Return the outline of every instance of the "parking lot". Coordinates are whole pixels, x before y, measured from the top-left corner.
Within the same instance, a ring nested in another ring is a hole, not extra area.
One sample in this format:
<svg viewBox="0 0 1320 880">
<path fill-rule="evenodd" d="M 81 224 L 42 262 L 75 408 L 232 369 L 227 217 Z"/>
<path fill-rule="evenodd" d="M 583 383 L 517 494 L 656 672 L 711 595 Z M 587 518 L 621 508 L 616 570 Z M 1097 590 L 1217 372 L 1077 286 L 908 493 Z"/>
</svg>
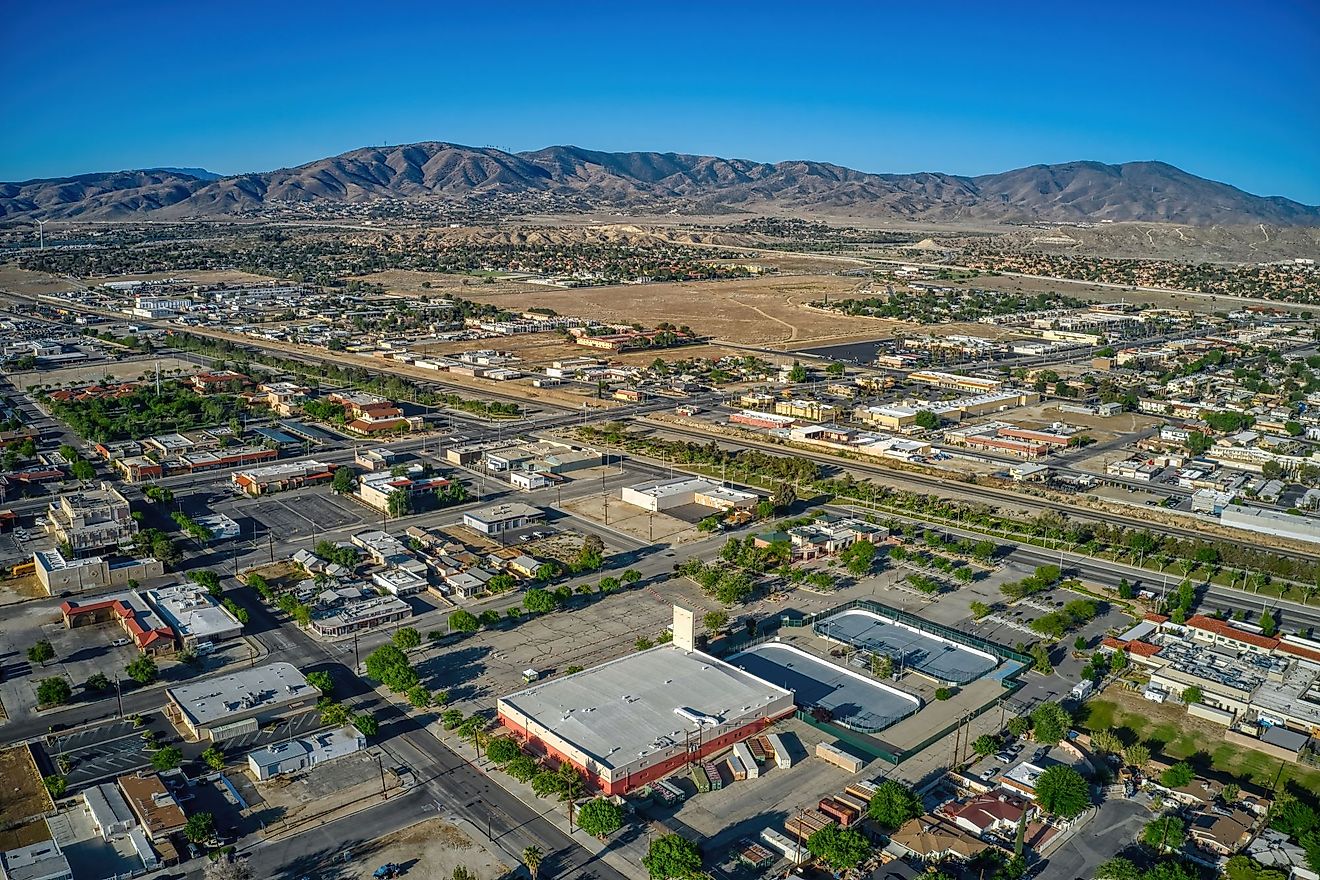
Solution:
<svg viewBox="0 0 1320 880">
<path fill-rule="evenodd" d="M 379 515 L 366 507 L 318 487 L 267 496 L 258 499 L 238 498 L 229 503 L 221 502 L 214 506 L 217 512 L 223 512 L 237 520 L 247 518 L 256 522 L 258 534 L 264 532 L 286 541 L 306 536 L 316 536 L 327 531 L 361 524 L 364 528 L 379 521 Z"/>
<path fill-rule="evenodd" d="M 42 741 L 38 746 L 48 766 L 59 769 L 61 762 L 67 762 L 66 780 L 71 788 L 81 787 L 138 770 L 151 764 L 151 753 L 146 749 L 142 735 L 145 729 L 155 730 L 161 742 L 171 727 L 159 712 L 143 716 L 147 722 L 141 728 L 126 720 L 117 720 L 89 727 L 66 734 L 53 734 Z"/>
</svg>

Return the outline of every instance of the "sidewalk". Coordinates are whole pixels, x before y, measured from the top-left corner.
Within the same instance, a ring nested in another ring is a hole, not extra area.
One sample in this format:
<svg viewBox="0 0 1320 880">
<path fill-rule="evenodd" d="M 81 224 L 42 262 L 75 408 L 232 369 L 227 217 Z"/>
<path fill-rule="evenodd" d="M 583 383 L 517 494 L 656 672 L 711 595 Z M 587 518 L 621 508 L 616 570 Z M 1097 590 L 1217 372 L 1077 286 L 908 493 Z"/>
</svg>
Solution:
<svg viewBox="0 0 1320 880">
<path fill-rule="evenodd" d="M 626 817 L 624 828 L 609 840 L 601 841 L 568 824 L 567 807 L 557 800 L 537 797 L 529 783 L 521 783 L 499 769 L 485 757 L 478 758 L 470 742 L 442 728 L 438 722 L 427 725 L 428 732 L 465 760 L 482 771 L 494 782 L 521 800 L 531 809 L 553 824 L 594 856 L 626 876 L 635 876 L 642 858 L 647 852 L 646 833 L 635 835 L 631 841 L 624 842 L 619 839 L 627 830 L 629 823 Z M 492 845 L 499 848 L 498 842 L 493 840 Z"/>
</svg>

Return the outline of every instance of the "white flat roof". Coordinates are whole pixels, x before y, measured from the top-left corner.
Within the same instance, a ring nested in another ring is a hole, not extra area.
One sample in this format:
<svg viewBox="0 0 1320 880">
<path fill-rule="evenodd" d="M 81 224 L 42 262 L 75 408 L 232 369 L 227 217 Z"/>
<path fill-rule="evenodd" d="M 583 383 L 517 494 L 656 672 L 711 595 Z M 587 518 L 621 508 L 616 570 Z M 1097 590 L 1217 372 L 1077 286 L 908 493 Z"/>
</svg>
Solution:
<svg viewBox="0 0 1320 880">
<path fill-rule="evenodd" d="M 232 716 L 247 713 L 258 707 L 273 708 L 307 698 L 314 692 L 302 674 L 291 663 L 276 662 L 191 684 L 170 688 L 166 692 L 196 726 L 213 725 Z"/>
<path fill-rule="evenodd" d="M 688 716 L 705 716 L 725 725 L 742 717 L 753 718 L 770 705 L 792 697 L 792 693 L 709 655 L 682 650 L 672 645 L 663 645 L 637 652 L 572 675 L 543 682 L 500 699 L 499 704 L 511 708 L 593 758 L 599 764 L 610 769 L 630 765 L 651 752 L 672 747 L 696 728 Z"/>
<path fill-rule="evenodd" d="M 628 487 L 632 491 L 653 497 L 660 498 L 683 494 L 687 492 L 708 492 L 718 487 L 715 482 L 701 477 L 686 477 L 664 480 L 644 482 Z"/>
</svg>

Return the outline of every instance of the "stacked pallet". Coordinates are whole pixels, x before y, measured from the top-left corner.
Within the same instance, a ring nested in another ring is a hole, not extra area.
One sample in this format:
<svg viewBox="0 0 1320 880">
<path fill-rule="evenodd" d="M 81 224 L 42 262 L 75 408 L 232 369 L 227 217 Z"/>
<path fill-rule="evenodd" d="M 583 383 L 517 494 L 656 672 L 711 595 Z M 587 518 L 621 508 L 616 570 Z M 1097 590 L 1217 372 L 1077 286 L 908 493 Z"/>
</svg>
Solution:
<svg viewBox="0 0 1320 880">
<path fill-rule="evenodd" d="M 763 764 L 773 757 L 773 751 L 769 744 L 768 739 L 763 735 L 759 735 L 746 740 L 746 746 L 751 753 L 755 761 L 759 764 Z"/>
<path fill-rule="evenodd" d="M 850 773 L 859 773 L 864 766 L 866 762 L 862 759 L 828 743 L 822 742 L 816 745 L 816 755 L 830 763 Z"/>
<path fill-rule="evenodd" d="M 788 834 L 804 841 L 816 832 L 830 825 L 837 824 L 835 819 L 816 810 L 806 809 L 791 817 L 785 824 L 785 829 Z"/>
<path fill-rule="evenodd" d="M 875 783 L 867 781 L 856 781 L 848 785 L 845 789 L 846 794 L 864 802 L 868 805 L 875 794 L 877 787 Z"/>
<path fill-rule="evenodd" d="M 777 859 L 776 855 L 767 848 L 745 838 L 735 844 L 738 861 L 755 869 L 762 869 L 767 867 Z"/>
</svg>

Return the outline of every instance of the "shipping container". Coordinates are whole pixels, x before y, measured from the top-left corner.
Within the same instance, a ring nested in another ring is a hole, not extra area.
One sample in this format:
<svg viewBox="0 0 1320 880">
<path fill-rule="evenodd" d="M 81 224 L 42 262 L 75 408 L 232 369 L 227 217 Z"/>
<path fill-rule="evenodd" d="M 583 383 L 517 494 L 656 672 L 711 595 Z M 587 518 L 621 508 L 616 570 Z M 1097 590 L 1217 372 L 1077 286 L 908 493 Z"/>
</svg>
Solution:
<svg viewBox="0 0 1320 880">
<path fill-rule="evenodd" d="M 822 742 L 816 745 L 816 755 L 830 763 L 850 773 L 858 773 L 865 765 L 865 761 L 829 743 Z"/>
<path fill-rule="evenodd" d="M 738 759 L 742 763 L 746 778 L 753 779 L 759 777 L 759 768 L 752 751 L 746 743 L 736 743 L 733 748 L 733 753 Z"/>
<path fill-rule="evenodd" d="M 689 775 L 699 793 L 709 792 L 710 788 L 710 781 L 703 766 L 694 764 L 689 767 Z"/>
<path fill-rule="evenodd" d="M 726 762 L 728 766 L 730 776 L 733 780 L 738 781 L 745 780 L 748 775 L 744 765 L 735 751 L 728 756 Z"/>
<path fill-rule="evenodd" d="M 756 736 L 747 741 L 747 745 L 757 763 L 764 763 L 770 759 L 772 752 L 767 739 L 763 736 Z"/>
<path fill-rule="evenodd" d="M 702 767 L 707 779 L 710 790 L 720 790 L 723 786 L 723 778 L 719 772 L 718 768 L 712 763 L 704 763 Z"/>
<path fill-rule="evenodd" d="M 869 803 L 846 793 L 834 795 L 835 802 L 848 806 L 859 814 L 867 812 Z"/>
<path fill-rule="evenodd" d="M 792 765 L 792 759 L 782 740 L 778 734 L 770 734 L 767 738 L 775 756 L 776 764 L 779 769 L 789 769 Z"/>
</svg>

